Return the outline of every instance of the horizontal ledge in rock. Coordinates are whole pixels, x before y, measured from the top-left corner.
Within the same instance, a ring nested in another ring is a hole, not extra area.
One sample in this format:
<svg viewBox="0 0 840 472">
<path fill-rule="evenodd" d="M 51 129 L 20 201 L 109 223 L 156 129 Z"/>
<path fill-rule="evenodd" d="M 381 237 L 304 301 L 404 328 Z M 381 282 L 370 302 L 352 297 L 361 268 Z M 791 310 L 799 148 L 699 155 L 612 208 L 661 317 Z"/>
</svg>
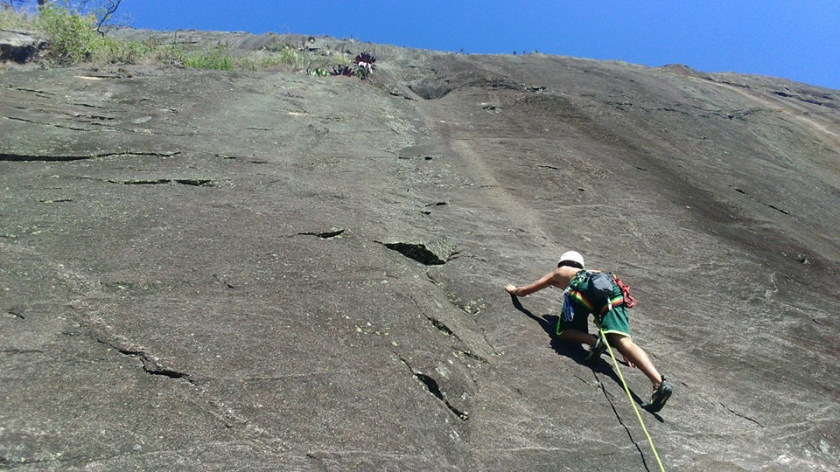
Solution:
<svg viewBox="0 0 840 472">
<path fill-rule="evenodd" d="M 135 179 L 123 180 L 107 179 L 105 182 L 126 185 L 159 185 L 173 183 L 185 185 L 210 187 L 218 185 L 213 179 L 175 179 L 163 178 L 161 179 Z"/>
<path fill-rule="evenodd" d="M 36 155 L 9 153 L 0 153 L 0 161 L 21 162 L 70 162 L 74 161 L 108 157 L 133 156 L 171 157 L 180 154 L 180 151 L 166 151 L 162 152 L 152 151 L 124 151 L 120 152 L 113 152 L 83 155 Z"/>
<path fill-rule="evenodd" d="M 345 232 L 345 229 L 339 228 L 332 228 L 328 231 L 320 232 L 303 232 L 297 233 L 297 235 L 316 236 L 322 239 L 329 239 L 337 237 L 341 235 Z"/>
</svg>

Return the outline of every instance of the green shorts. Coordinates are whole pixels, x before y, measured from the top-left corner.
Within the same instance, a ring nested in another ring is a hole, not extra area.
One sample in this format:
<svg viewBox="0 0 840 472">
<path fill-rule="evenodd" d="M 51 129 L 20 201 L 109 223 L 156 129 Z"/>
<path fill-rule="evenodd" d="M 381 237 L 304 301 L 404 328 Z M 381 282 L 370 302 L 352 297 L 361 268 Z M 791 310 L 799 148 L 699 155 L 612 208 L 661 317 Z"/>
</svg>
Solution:
<svg viewBox="0 0 840 472">
<path fill-rule="evenodd" d="M 631 338 L 627 308 L 623 305 L 615 306 L 604 315 L 599 327 L 606 334 L 613 333 Z M 598 323 L 596 317 L 596 326 Z"/>
<path fill-rule="evenodd" d="M 558 319 L 557 332 L 559 336 L 565 329 L 574 329 L 588 333 L 588 315 L 595 313 L 594 320 L 596 326 L 606 334 L 611 333 L 631 338 L 627 309 L 622 302 L 614 305 L 611 310 L 604 312 L 603 317 L 598 316 L 606 304 L 606 300 L 598 302 L 588 306 L 577 298 L 571 297 L 574 316 L 571 321 L 564 321 L 562 315 Z M 581 271 L 570 281 L 570 288 L 579 291 L 587 299 L 596 300 L 596 296 L 590 296 L 589 283 L 590 271 Z M 613 283 L 613 293 L 611 298 L 618 298 L 622 297 L 621 289 Z"/>
</svg>

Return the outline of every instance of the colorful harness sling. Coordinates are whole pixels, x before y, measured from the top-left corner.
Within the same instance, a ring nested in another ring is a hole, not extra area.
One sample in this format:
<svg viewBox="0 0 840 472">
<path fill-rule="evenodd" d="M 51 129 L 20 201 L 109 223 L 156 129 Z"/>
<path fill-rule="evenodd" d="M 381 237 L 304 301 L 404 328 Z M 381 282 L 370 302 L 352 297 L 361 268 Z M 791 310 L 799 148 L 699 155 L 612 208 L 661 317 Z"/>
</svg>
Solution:
<svg viewBox="0 0 840 472">
<path fill-rule="evenodd" d="M 583 282 L 591 280 L 593 274 L 602 273 L 599 271 L 587 271 L 583 277 L 575 277 L 565 291 L 564 296 L 563 319 L 570 322 L 574 315 L 574 310 L 569 301 L 574 300 L 582 305 L 591 313 L 595 313 L 595 304 L 596 300 L 590 300 L 582 291 L 577 289 L 583 284 Z M 614 307 L 623 303 L 628 308 L 635 306 L 636 300 L 629 294 L 629 286 L 616 277 L 614 274 L 608 274 L 612 281 L 621 290 L 621 295 L 612 297 L 608 296 L 606 302 L 597 314 L 600 318 Z"/>
</svg>

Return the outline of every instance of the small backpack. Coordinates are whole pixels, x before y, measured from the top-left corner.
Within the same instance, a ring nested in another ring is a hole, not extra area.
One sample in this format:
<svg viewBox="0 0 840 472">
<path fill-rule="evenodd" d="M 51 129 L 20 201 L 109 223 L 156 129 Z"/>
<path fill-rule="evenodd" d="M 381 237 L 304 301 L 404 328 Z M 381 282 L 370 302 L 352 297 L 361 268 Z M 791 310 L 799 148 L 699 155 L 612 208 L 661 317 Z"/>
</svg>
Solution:
<svg viewBox="0 0 840 472">
<path fill-rule="evenodd" d="M 589 292 L 597 298 L 606 299 L 607 305 L 607 311 L 612 310 L 612 294 L 614 290 L 613 278 L 611 274 L 607 274 L 603 272 L 592 272 L 589 278 Z"/>
<path fill-rule="evenodd" d="M 612 274 L 594 270 L 592 271 L 582 271 L 574 278 L 564 292 L 564 302 L 561 316 L 563 321 L 571 321 L 574 317 L 574 309 L 572 305 L 572 298 L 592 310 L 601 305 L 596 300 L 607 300 L 600 312 L 594 312 L 596 316 L 601 317 L 613 308 L 613 299 L 629 308 L 635 306 L 636 300 L 629 294 L 629 286 Z M 620 289 L 623 298 L 612 297 L 616 287 Z M 585 287 L 579 286 L 585 283 Z"/>
<path fill-rule="evenodd" d="M 630 295 L 630 289 L 628 285 L 618 278 L 612 273 L 594 272 L 590 274 L 589 285 L 590 292 L 596 295 L 607 299 L 607 311 L 612 310 L 612 303 L 611 299 L 615 285 L 620 289 L 623 299 L 623 304 L 628 308 L 632 308 L 636 303 L 635 298 Z"/>
<path fill-rule="evenodd" d="M 613 277 L 603 272 L 594 272 L 590 274 L 589 285 L 591 291 L 599 296 L 609 298 L 613 291 Z"/>
</svg>

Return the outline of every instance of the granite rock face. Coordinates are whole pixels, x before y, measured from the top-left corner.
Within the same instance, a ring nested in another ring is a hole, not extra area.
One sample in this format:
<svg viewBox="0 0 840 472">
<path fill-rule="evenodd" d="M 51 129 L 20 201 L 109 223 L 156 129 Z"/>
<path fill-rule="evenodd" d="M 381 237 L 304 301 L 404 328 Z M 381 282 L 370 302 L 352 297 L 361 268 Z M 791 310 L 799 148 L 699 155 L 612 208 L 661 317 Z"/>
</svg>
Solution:
<svg viewBox="0 0 840 472">
<path fill-rule="evenodd" d="M 368 80 L 277 72 L 211 72 L 148 66 L 33 70 L 6 66 L 0 76 L 0 467 L 26 470 L 658 470 L 658 466 L 611 360 L 585 365 L 585 348 L 558 344 L 554 333 L 562 292 L 550 289 L 515 301 L 502 289 L 506 283 L 526 284 L 554 268 L 558 255 L 571 248 L 583 253 L 590 267 L 614 271 L 631 286 L 639 305 L 630 311 L 633 335 L 676 389 L 661 413 L 640 412 L 666 470 L 837 470 L 840 466 L 840 371 L 837 279 L 840 274 L 840 92 L 774 78 L 697 72 L 683 66 L 650 67 L 542 55 L 498 56 L 457 55 L 316 38 L 308 46 L 374 52 L 378 69 Z M 636 404 L 649 398 L 650 382 L 638 371 L 619 364 Z M 264 38 L 242 37 L 242 47 L 258 48 Z"/>
<path fill-rule="evenodd" d="M 40 50 L 45 47 L 47 41 L 29 33 L 12 31 L 0 30 L 0 61 L 11 61 L 19 63 L 27 62 L 31 58 Z"/>
</svg>

